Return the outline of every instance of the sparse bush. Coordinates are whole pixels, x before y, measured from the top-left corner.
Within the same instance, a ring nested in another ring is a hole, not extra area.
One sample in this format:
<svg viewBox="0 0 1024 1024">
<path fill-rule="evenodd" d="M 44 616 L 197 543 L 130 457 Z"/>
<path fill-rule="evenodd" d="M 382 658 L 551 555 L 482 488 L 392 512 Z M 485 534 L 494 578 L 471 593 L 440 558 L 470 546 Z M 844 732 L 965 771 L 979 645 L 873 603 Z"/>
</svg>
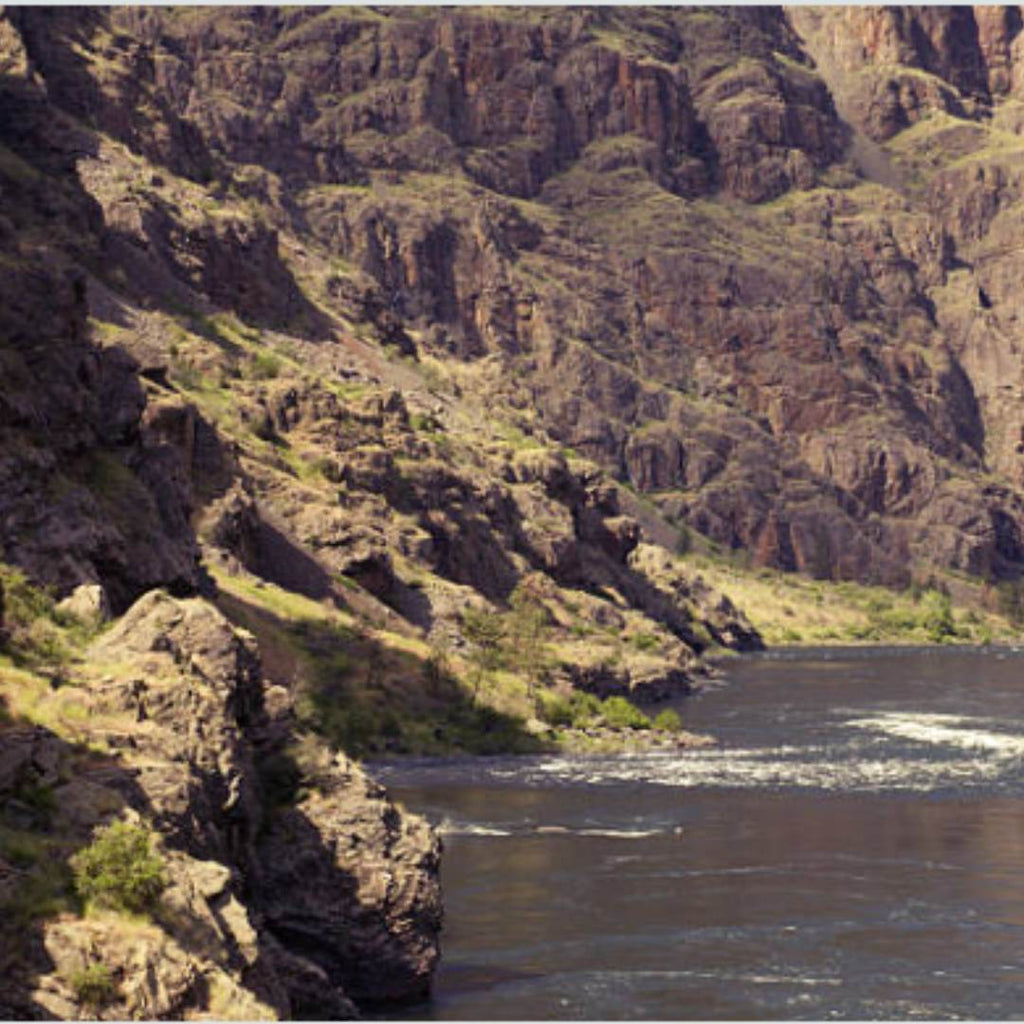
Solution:
<svg viewBox="0 0 1024 1024">
<path fill-rule="evenodd" d="M 578 727 L 585 727 L 593 722 L 602 713 L 602 705 L 600 700 L 592 694 L 576 690 L 569 699 L 573 714 L 573 726 Z"/>
<path fill-rule="evenodd" d="M 163 859 L 152 850 L 151 833 L 143 827 L 120 821 L 99 830 L 92 843 L 71 858 L 75 888 L 81 897 L 105 908 L 140 913 L 147 912 L 154 907 L 166 884 Z"/>
<path fill-rule="evenodd" d="M 555 727 L 571 727 L 574 723 L 574 711 L 572 706 L 566 698 L 548 691 L 542 691 L 539 696 L 539 717 L 546 723 Z"/>
<path fill-rule="evenodd" d="M 440 422 L 432 415 L 424 413 L 415 412 L 410 415 L 409 423 L 412 430 L 421 433 L 428 433 L 432 434 L 436 432 L 440 429 Z"/>
<path fill-rule="evenodd" d="M 547 690 L 539 693 L 539 713 L 542 720 L 553 726 L 567 728 L 585 728 L 592 725 L 602 716 L 603 710 L 602 702 L 592 694 L 580 691 L 573 691 L 567 698 Z"/>
<path fill-rule="evenodd" d="M 473 677 L 474 695 L 478 694 L 485 675 L 498 669 L 503 663 L 503 654 L 504 626 L 499 617 L 489 612 L 469 607 L 462 612 L 462 628 L 465 638 L 472 646 L 470 657 L 474 670 Z"/>
<path fill-rule="evenodd" d="M 171 379 L 178 385 L 187 390 L 196 390 L 202 387 L 203 379 L 201 372 L 190 362 L 185 359 L 171 357 L 169 370 Z"/>
<path fill-rule="evenodd" d="M 507 617 L 504 639 L 505 655 L 512 668 L 526 678 L 529 689 L 533 692 L 550 665 L 551 658 L 545 641 L 548 629 L 548 612 L 540 597 L 531 591 L 527 584 L 519 583 L 510 598 L 510 611 Z"/>
<path fill-rule="evenodd" d="M 431 689 L 436 690 L 441 687 L 452 674 L 451 658 L 447 646 L 440 642 L 433 642 L 431 646 L 429 656 L 424 663 L 423 669 L 425 681 Z"/>
<path fill-rule="evenodd" d="M 935 643 L 942 643 L 957 636 L 957 630 L 953 614 L 951 599 L 947 593 L 933 591 L 928 593 L 922 603 L 922 624 L 927 632 L 930 640 Z"/>
<path fill-rule="evenodd" d="M 105 965 L 97 962 L 73 971 L 67 979 L 75 1000 L 79 1005 L 96 1008 L 110 1002 L 116 994 L 116 988 L 109 968 Z"/>
<path fill-rule="evenodd" d="M 20 570 L 0 564 L 0 592 L 3 596 L 3 617 L 0 623 L 0 647 L 5 647 L 18 660 L 55 666 L 64 664 L 71 658 L 64 631 L 60 627 L 65 624 L 65 617 L 57 611 L 51 594 L 42 588 L 32 585 Z"/>
<path fill-rule="evenodd" d="M 642 730 L 650 729 L 652 724 L 650 718 L 622 696 L 613 696 L 606 699 L 601 706 L 601 713 L 605 723 L 608 727 L 623 729 L 627 728 Z"/>
<path fill-rule="evenodd" d="M 61 633 L 50 620 L 41 618 L 31 622 L 24 631 L 23 637 L 25 644 L 36 660 L 49 664 L 61 664 L 67 661 L 70 656 L 67 646 Z"/>
</svg>

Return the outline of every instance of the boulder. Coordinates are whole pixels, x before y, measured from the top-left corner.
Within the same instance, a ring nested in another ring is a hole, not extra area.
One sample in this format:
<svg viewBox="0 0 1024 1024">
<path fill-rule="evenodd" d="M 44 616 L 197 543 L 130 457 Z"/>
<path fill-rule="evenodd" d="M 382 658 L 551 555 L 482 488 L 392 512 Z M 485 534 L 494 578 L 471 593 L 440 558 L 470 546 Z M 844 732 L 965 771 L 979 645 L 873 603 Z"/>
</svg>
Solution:
<svg viewBox="0 0 1024 1024">
<path fill-rule="evenodd" d="M 110 617 L 110 609 L 106 594 L 102 586 L 98 584 L 81 584 L 67 597 L 58 603 L 57 609 L 84 621 L 98 623 L 107 621 Z"/>
</svg>

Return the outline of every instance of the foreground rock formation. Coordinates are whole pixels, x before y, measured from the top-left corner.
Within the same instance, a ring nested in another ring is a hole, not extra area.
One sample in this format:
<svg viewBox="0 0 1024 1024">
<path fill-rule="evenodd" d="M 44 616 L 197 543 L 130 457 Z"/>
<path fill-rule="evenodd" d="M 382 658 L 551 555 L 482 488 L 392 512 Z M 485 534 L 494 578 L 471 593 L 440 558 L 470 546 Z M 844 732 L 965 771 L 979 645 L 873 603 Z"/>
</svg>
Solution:
<svg viewBox="0 0 1024 1024">
<path fill-rule="evenodd" d="M 299 764 L 294 762 L 295 727 L 288 695 L 266 689 L 254 643 L 202 599 L 178 600 L 154 591 L 143 598 L 88 651 L 86 663 L 46 702 L 61 723 L 72 706 L 96 756 L 41 726 L 4 729 L 0 792 L 7 828 L 19 825 L 12 803 L 30 787 L 47 787 L 53 806 L 40 832 L 68 848 L 84 845 L 94 827 L 116 815 L 150 823 L 159 836 L 170 883 L 150 921 L 138 922 L 107 912 L 80 918 L 66 912 L 35 927 L 27 950 L 6 950 L 4 998 L 15 1017 L 78 1017 L 83 1009 L 70 979 L 85 965 L 103 964 L 114 985 L 100 1009 L 102 1017 L 182 1018 L 206 1012 L 239 1017 L 351 1017 L 357 1003 L 411 1000 L 425 996 L 437 958 L 441 911 L 437 873 L 440 842 L 426 824 L 399 811 L 353 762 L 305 738 Z M 34 869 L 8 867 L 10 885 L 28 885 Z M 289 771 L 290 793 L 281 793 L 281 776 Z"/>
</svg>

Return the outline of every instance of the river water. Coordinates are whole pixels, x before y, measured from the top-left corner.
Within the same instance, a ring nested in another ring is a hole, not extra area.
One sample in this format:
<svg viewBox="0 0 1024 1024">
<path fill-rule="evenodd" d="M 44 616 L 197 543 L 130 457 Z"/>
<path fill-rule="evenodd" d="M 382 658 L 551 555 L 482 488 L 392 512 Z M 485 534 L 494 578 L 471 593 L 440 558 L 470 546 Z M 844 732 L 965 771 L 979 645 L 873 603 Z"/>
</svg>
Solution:
<svg viewBox="0 0 1024 1024">
<path fill-rule="evenodd" d="M 414 762 L 375 768 L 399 800 L 438 823 L 445 835 L 443 960 L 432 1003 L 412 1015 L 434 1019 L 879 1019 L 1024 1018 L 1024 658 L 1012 653 L 874 650 L 777 654 L 736 660 L 726 667 L 726 681 L 678 705 L 688 728 L 717 735 L 721 746 L 672 756 L 495 758 L 461 762 Z"/>
</svg>

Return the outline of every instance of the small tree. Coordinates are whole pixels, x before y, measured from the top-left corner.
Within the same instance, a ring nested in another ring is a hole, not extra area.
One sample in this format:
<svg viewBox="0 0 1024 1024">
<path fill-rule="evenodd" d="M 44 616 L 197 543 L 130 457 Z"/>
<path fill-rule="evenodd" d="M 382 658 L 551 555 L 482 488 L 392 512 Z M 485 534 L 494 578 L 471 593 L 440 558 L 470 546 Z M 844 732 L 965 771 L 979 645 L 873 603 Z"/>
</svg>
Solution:
<svg viewBox="0 0 1024 1024">
<path fill-rule="evenodd" d="M 509 601 L 510 611 L 507 620 L 508 626 L 505 639 L 510 662 L 526 679 L 530 699 L 535 705 L 537 688 L 549 666 L 550 658 L 545 640 L 548 628 L 548 611 L 537 594 L 525 583 L 521 582 L 514 591 Z"/>
<path fill-rule="evenodd" d="M 504 627 L 500 619 L 494 614 L 470 607 L 465 609 L 462 615 L 464 637 L 471 645 L 470 659 L 474 669 L 473 678 L 473 695 L 475 700 L 478 696 L 485 675 L 498 669 L 503 661 L 503 642 L 505 634 Z"/>
<path fill-rule="evenodd" d="M 152 850 L 152 837 L 147 829 L 121 820 L 98 831 L 92 843 L 71 858 L 75 887 L 81 897 L 105 908 L 143 914 L 152 909 L 166 885 L 163 859 Z"/>
</svg>

